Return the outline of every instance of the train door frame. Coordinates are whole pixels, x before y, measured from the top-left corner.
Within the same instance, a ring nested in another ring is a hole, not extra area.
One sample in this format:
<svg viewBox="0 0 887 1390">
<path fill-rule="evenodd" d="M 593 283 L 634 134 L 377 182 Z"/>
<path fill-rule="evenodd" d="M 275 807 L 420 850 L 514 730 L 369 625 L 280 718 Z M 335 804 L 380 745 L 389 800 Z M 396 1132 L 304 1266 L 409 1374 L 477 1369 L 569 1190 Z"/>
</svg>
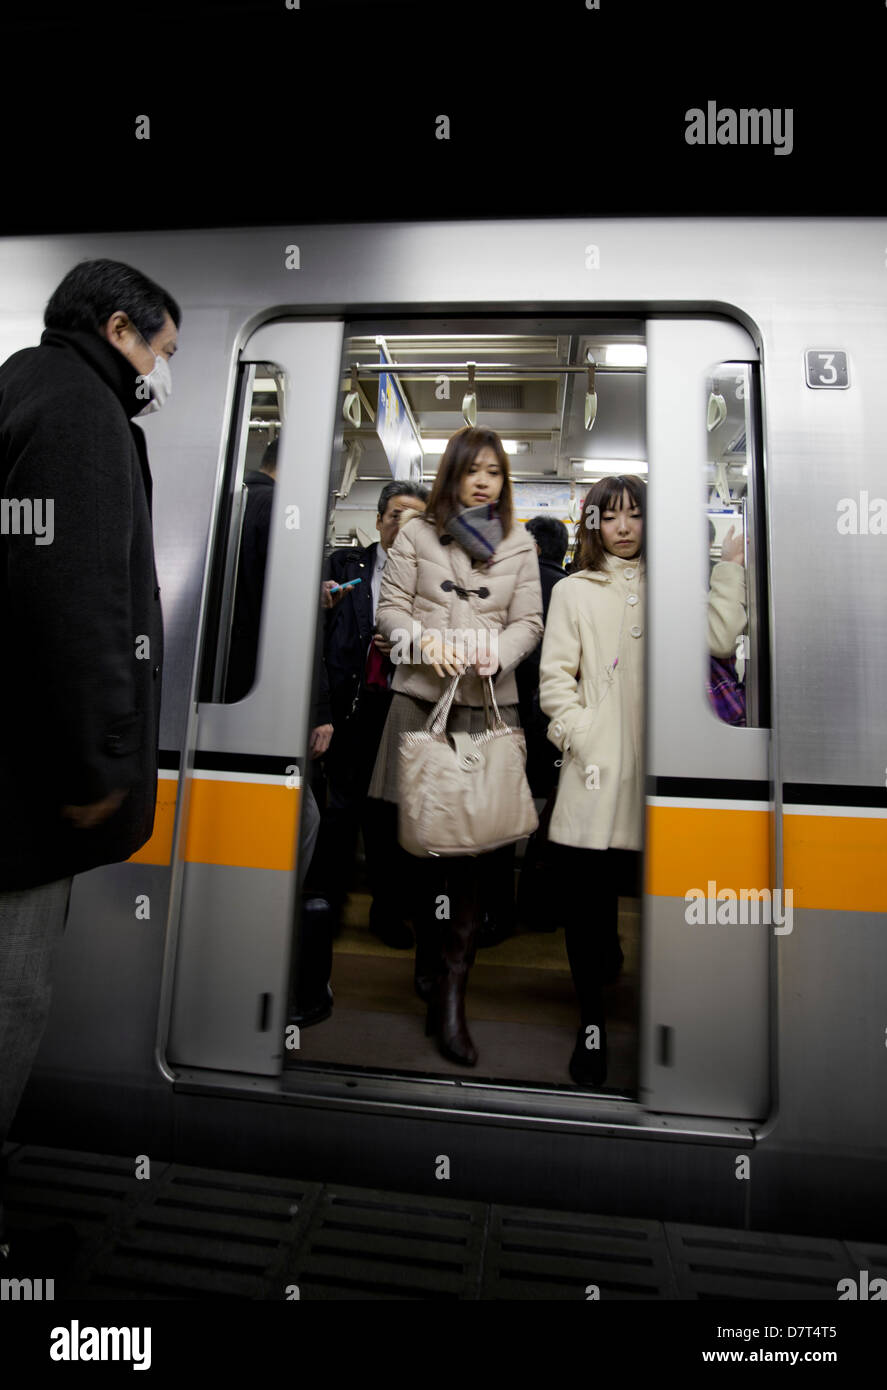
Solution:
<svg viewBox="0 0 887 1390">
<path fill-rule="evenodd" d="M 511 1112 L 526 1115 L 526 1108 L 513 1093 L 517 1091 L 520 1097 L 534 1096 L 535 1112 L 542 1121 L 547 1116 L 553 1121 L 569 1116 L 569 1123 L 595 1127 L 603 1116 L 609 1126 L 634 1128 L 640 1119 L 646 1130 L 659 1127 L 656 1113 L 661 1109 L 686 1116 L 690 1132 L 702 1134 L 707 1138 L 730 1136 L 734 1141 L 747 1136 L 745 1125 L 732 1123 L 734 1117 L 723 1117 L 722 1110 L 700 1115 L 679 1106 L 673 1090 L 670 1102 L 661 1089 L 647 1087 L 647 1098 L 640 1094 L 636 1102 L 532 1086 L 520 1087 L 459 1080 L 457 1092 L 451 1083 L 438 1078 L 430 1080 L 417 1073 L 415 1078 L 391 1078 L 380 1075 L 362 1076 L 360 1082 L 361 1096 L 346 1096 L 343 1087 L 356 1084 L 319 1066 L 299 1070 L 299 1094 L 341 1103 L 376 1106 L 381 1103 L 420 1111 L 424 1108 L 472 1113 L 479 1109 L 488 1114 L 492 1103 L 503 1116 Z M 212 1067 L 170 1061 L 167 1057 L 166 1040 L 172 1005 L 172 988 L 176 979 L 170 977 L 178 945 L 179 908 L 188 857 L 184 827 L 187 796 L 181 796 L 177 812 L 173 890 L 170 896 L 170 918 L 164 979 L 167 1002 L 166 1017 L 162 1009 L 158 1022 L 158 1061 L 166 1076 L 190 1087 L 204 1083 L 213 1089 L 215 1073 L 218 1084 L 230 1088 L 233 1076 L 241 1079 L 243 1090 L 258 1088 L 271 1094 L 276 1090 L 273 1078 L 280 1073 L 280 1042 L 265 1049 L 265 1066 L 257 1066 L 250 1072 L 224 1065 L 219 1061 Z M 334 319 L 313 315 L 291 315 L 253 329 L 238 353 L 238 360 L 274 361 L 286 369 L 288 354 L 272 346 L 280 333 L 287 335 L 307 325 L 326 324 L 338 342 L 339 353 L 333 371 L 310 402 L 310 409 L 323 416 L 317 402 L 325 395 L 331 401 L 326 417 L 327 457 L 341 444 L 341 426 L 339 422 L 338 393 L 345 328 L 357 322 L 372 322 L 382 316 L 358 308 Z M 534 313 L 498 312 L 493 308 L 482 316 L 485 326 L 509 317 L 547 321 L 596 323 L 605 319 L 642 319 L 647 332 L 654 323 L 689 323 L 698 327 L 701 322 L 717 325 L 723 347 L 707 358 L 705 365 L 710 369 L 716 362 L 735 357 L 757 361 L 757 351 L 748 347 L 750 340 L 736 322 L 689 309 L 665 319 L 649 313 L 638 313 L 625 306 L 602 313 L 599 305 L 586 308 L 574 308 L 567 314 L 555 309 Z M 224 719 L 217 711 L 240 709 L 256 697 L 258 708 L 262 703 L 257 687 L 237 706 L 215 706 L 210 719 L 202 718 L 208 711 L 201 710 L 202 726 L 197 736 L 199 743 L 218 752 Z M 279 989 L 264 1031 L 279 1038 L 282 1033 L 282 1008 L 285 1004 L 285 992 Z M 426 311 L 421 317 L 423 323 L 458 320 L 462 326 L 471 316 L 464 311 L 442 308 L 432 315 Z M 287 926 L 285 947 L 277 947 L 274 957 L 280 978 L 287 979 L 290 930 Z M 285 428 L 282 438 L 283 459 L 296 457 L 296 435 Z M 307 703 L 300 715 L 297 743 L 288 746 L 307 747 Z M 194 746 L 183 761 L 183 776 L 194 777 Z M 312 533 L 312 545 L 315 550 L 320 545 L 326 528 L 320 523 Z M 263 734 L 249 739 L 254 756 L 262 756 Z M 414 309 L 401 315 L 385 314 L 386 318 L 418 320 Z M 674 1134 L 676 1129 L 675 1121 L 661 1121 L 663 1131 Z M 260 648 L 259 669 L 262 673 L 269 654 Z M 198 647 L 202 649 L 204 637 L 202 608 Z M 289 374 L 304 380 L 303 362 L 299 362 L 298 373 Z M 650 360 L 648 356 L 647 394 L 649 402 Z M 286 1091 L 287 1098 L 298 1099 L 291 1087 Z M 659 1026 L 651 1021 L 646 1027 L 647 1033 Z M 760 733 L 766 738 L 768 731 L 746 731 L 742 733 Z M 652 1103 L 654 1095 L 662 1100 L 662 1105 Z M 297 724 L 290 719 L 288 727 L 295 730 Z M 291 889 L 297 876 L 290 873 Z M 292 908 L 292 892 L 287 905 Z M 480 321 L 475 310 L 474 323 Z M 743 349 L 736 351 L 740 340 Z"/>
<path fill-rule="evenodd" d="M 302 814 L 300 749 L 306 749 L 311 683 L 302 680 L 303 653 L 316 650 L 316 606 L 292 604 L 291 595 L 303 592 L 320 568 L 327 503 L 327 470 L 299 468 L 300 459 L 332 456 L 342 341 L 342 321 L 314 316 L 270 322 L 253 330 L 237 354 L 239 370 L 226 430 L 226 462 L 217 487 L 216 509 L 232 474 L 242 476 L 247 436 L 243 424 L 244 393 L 253 385 L 249 363 L 274 362 L 287 375 L 286 414 L 280 438 L 256 681 L 245 697 L 237 702 L 196 701 L 203 680 L 212 555 L 205 573 L 192 682 L 191 711 L 181 763 L 179 795 L 173 839 L 172 874 L 156 1053 L 162 1072 L 171 1077 L 182 1066 L 248 1075 L 277 1076 L 281 1069 L 288 979 L 296 880 L 297 830 Z M 212 528 L 224 550 L 228 543 L 227 527 Z M 289 642 L 274 642 L 272 633 L 290 631 Z M 286 689 L 290 698 L 278 704 L 273 692 Z M 250 940 L 244 940 L 243 923 L 250 923 Z M 286 544 L 297 533 L 301 543 Z"/>
<path fill-rule="evenodd" d="M 762 1121 L 770 1112 L 773 946 L 765 924 L 718 921 L 720 890 L 778 889 L 779 864 L 774 853 L 774 782 L 770 727 L 731 728 L 715 717 L 706 700 L 706 539 L 702 519 L 703 482 L 707 460 L 704 383 L 722 363 L 757 363 L 759 354 L 747 330 L 729 319 L 652 315 L 648 319 L 647 428 L 651 468 L 649 501 L 653 520 L 648 537 L 648 566 L 653 577 L 649 597 L 647 764 L 647 824 L 641 978 L 642 1005 L 640 1098 L 654 1111 Z M 686 896 L 694 887 L 705 893 L 705 924 L 695 925 Z M 766 531 L 755 538 L 766 566 Z M 753 460 L 763 484 L 763 458 Z M 648 686 L 655 671 L 656 691 Z"/>
</svg>

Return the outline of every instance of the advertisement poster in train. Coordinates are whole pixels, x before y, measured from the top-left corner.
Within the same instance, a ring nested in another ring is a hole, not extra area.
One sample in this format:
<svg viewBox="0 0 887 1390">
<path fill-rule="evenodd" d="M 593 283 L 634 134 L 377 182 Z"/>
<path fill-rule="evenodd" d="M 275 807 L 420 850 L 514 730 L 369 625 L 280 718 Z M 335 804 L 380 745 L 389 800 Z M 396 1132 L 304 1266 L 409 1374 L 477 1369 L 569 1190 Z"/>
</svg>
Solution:
<svg viewBox="0 0 887 1390">
<path fill-rule="evenodd" d="M 414 430 L 396 379 L 392 374 L 382 372 L 379 377 L 378 403 L 376 421 L 376 429 L 395 479 L 421 481 L 422 474 L 423 450 L 419 439 Z"/>
</svg>

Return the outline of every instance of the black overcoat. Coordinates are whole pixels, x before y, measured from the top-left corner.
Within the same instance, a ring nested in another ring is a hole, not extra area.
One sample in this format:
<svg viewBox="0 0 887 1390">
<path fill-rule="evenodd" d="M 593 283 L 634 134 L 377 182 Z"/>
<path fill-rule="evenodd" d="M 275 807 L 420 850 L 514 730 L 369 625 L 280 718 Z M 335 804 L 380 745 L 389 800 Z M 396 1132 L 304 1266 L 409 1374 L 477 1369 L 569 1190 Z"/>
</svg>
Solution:
<svg viewBox="0 0 887 1390">
<path fill-rule="evenodd" d="M 368 649 L 373 636 L 372 583 L 378 541 L 366 547 L 342 547 L 331 552 L 325 564 L 323 577 L 341 584 L 360 577 L 361 583 L 343 595 L 336 607 L 324 611 L 324 660 L 328 678 L 332 721 L 340 741 L 344 736 L 346 723 L 351 719 L 366 687 L 365 672 Z"/>
<path fill-rule="evenodd" d="M 151 513 L 151 478 L 143 432 L 131 419 L 146 403 L 136 396 L 137 372 L 98 332 L 45 330 L 38 347 L 17 352 L 0 367 L 0 486 L 3 502 L 0 555 L 0 639 L 3 661 L 0 683 L 0 890 L 34 886 L 129 857 L 149 839 L 154 821 L 163 647 L 162 615 L 154 559 Z M 95 803 L 117 789 L 127 791 L 120 809 L 94 830 L 78 829 L 61 815 L 61 806 Z M 27 532 L 27 499 L 43 501 L 46 545 Z"/>
</svg>

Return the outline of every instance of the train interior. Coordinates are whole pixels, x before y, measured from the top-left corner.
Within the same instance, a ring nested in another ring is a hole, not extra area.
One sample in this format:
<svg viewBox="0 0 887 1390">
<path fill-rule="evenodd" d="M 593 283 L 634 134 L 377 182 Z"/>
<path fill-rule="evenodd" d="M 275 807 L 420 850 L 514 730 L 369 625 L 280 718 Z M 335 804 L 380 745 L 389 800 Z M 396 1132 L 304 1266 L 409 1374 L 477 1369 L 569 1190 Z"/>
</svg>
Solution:
<svg viewBox="0 0 887 1390">
<path fill-rule="evenodd" d="M 340 415 L 331 471 L 325 556 L 334 548 L 367 546 L 380 538 L 376 522 L 380 491 L 394 479 L 431 485 L 448 438 L 467 422 L 490 426 L 500 435 L 509 456 L 517 520 L 555 516 L 567 525 L 569 565 L 583 496 L 597 478 L 614 473 L 648 475 L 645 429 L 646 354 L 644 321 L 624 318 L 583 323 L 492 319 L 391 325 L 347 323 L 339 400 Z M 567 1069 L 579 1022 L 564 941 L 561 883 L 551 876 L 541 893 L 524 882 L 527 840 L 499 856 L 494 901 L 489 899 L 467 997 L 467 1018 L 480 1058 L 472 1072 L 445 1059 L 424 1033 L 425 1006 L 413 990 L 413 949 L 387 945 L 370 928 L 370 896 L 363 839 L 359 833 L 353 850 L 343 845 L 341 867 L 349 892 L 333 948 L 331 1015 L 302 1029 L 298 1051 L 284 1053 L 289 1075 L 307 1069 L 465 1080 L 529 1089 L 576 1089 Z M 700 521 L 709 516 L 710 560 L 717 559 L 727 525 L 745 512 L 748 467 L 744 392 L 726 388 L 714 377 L 707 384 L 710 463 L 705 489 L 700 488 Z M 638 1091 L 638 1033 L 643 905 L 641 898 L 619 898 L 619 934 L 625 965 L 606 993 L 609 1070 L 602 1094 L 635 1099 Z M 267 448 L 285 425 L 285 382 L 270 364 L 257 367 L 252 385 L 245 470 L 259 470 Z M 328 796 L 323 758 L 306 758 L 307 777 L 322 813 Z M 741 671 L 748 647 L 737 649 Z"/>
</svg>

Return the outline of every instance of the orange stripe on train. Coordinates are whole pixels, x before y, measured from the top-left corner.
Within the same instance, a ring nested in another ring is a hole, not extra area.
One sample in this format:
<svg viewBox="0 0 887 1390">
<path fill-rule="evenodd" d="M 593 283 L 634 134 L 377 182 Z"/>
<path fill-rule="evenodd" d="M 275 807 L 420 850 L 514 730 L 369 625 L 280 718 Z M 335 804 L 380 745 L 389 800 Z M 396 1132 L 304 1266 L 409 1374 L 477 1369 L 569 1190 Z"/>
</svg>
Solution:
<svg viewBox="0 0 887 1390">
<path fill-rule="evenodd" d="M 295 866 L 300 793 L 281 785 L 197 778 L 191 782 L 185 857 L 187 861 L 232 866 L 292 871 Z M 150 840 L 131 858 L 130 862 L 168 865 L 171 859 L 177 783 L 169 779 L 159 779 L 154 831 Z"/>
<path fill-rule="evenodd" d="M 698 888 L 706 893 L 708 880 L 716 881 L 718 888 L 764 888 L 770 885 L 770 814 L 768 810 L 738 810 L 714 808 L 648 806 L 647 817 L 646 892 L 651 895 L 683 898 L 690 889 Z"/>
</svg>

